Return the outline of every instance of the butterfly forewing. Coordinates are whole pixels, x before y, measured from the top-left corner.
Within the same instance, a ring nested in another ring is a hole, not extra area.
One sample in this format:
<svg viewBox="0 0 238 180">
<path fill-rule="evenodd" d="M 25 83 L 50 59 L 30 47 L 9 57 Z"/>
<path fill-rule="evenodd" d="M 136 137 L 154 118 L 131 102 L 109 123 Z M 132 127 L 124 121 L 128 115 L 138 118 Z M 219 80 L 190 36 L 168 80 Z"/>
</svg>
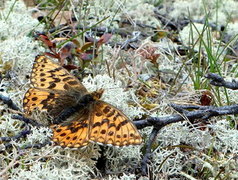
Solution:
<svg viewBox="0 0 238 180">
<path fill-rule="evenodd" d="M 51 93 L 47 91 L 43 91 L 39 89 L 34 88 L 30 88 L 26 93 L 23 101 L 23 105 L 25 112 L 25 113 L 29 114 L 30 113 L 34 110 L 47 110 L 52 109 L 55 105 L 56 107 L 55 99 L 58 98 L 59 98 L 59 94 Z"/>
<path fill-rule="evenodd" d="M 31 77 L 31 80 L 33 87 L 44 89 L 53 90 L 57 90 L 68 91 L 71 89 L 75 89 L 85 93 L 87 92 L 86 88 L 81 84 L 79 80 L 72 75 L 64 68 L 58 64 L 52 61 L 44 56 L 37 56 L 33 66 Z"/>
<path fill-rule="evenodd" d="M 77 99 L 87 93 L 86 88 L 81 84 L 79 80 L 72 75 L 65 69 L 58 64 L 53 62 L 49 59 L 44 56 L 37 56 L 33 65 L 31 76 L 31 88 L 27 91 L 23 100 L 23 104 L 24 110 L 28 115 L 35 109 L 48 111 L 49 115 L 54 117 L 58 115 L 62 110 L 77 103 Z"/>
</svg>

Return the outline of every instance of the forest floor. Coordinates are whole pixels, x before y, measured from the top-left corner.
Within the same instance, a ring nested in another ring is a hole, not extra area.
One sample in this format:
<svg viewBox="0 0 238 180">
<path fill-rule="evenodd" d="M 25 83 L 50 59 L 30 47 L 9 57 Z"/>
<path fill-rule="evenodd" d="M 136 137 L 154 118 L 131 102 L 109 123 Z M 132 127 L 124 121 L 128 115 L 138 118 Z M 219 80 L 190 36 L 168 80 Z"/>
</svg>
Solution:
<svg viewBox="0 0 238 180">
<path fill-rule="evenodd" d="M 0 97 L 4 102 L 0 106 L 0 179 L 155 179 L 238 179 L 238 118 L 238 96 L 237 92 L 238 86 L 238 50 L 237 36 L 238 32 L 238 2 L 234 0 L 220 1 L 171 0 L 167 1 L 145 0 L 124 1 L 110 0 L 90 1 L 76 0 L 72 1 L 42 0 L 5 0 L 0 3 Z M 67 102 L 70 94 L 76 99 L 86 92 L 85 87 L 90 94 L 96 102 L 104 102 L 101 106 L 89 103 L 84 97 L 80 99 L 85 105 L 88 116 L 85 121 L 75 111 L 73 117 L 78 115 L 79 123 L 85 122 L 85 136 L 74 133 L 84 138 L 88 144 L 82 148 L 62 148 L 60 142 L 69 143 L 73 140 L 61 139 L 51 124 L 58 125 L 70 136 L 69 130 L 63 128 L 73 126 L 69 118 L 65 118 L 66 123 L 52 122 L 41 112 L 31 116 L 26 112 L 32 110 L 35 99 L 42 99 L 37 105 L 38 110 L 46 110 L 48 114 L 51 109 L 61 110 L 70 106 Z M 66 77 L 81 80 L 79 94 L 74 94 L 74 85 L 61 89 L 60 72 L 71 72 Z M 99 138 L 89 143 L 87 138 L 92 139 L 92 130 L 98 126 L 109 133 L 107 137 L 102 129 Z M 105 117 L 117 124 L 113 131 L 115 135 L 113 140 L 109 140 L 111 124 L 104 125 Z M 49 59 L 45 63 L 34 61 L 37 54 Z M 12 110 L 13 106 L 3 98 L 8 96 L 19 109 Z M 27 123 L 20 119 L 23 115 L 33 119 L 33 123 Z M 142 143 L 136 143 L 137 131 L 135 125 L 142 138 Z M 39 94 L 27 93 L 30 87 L 39 90 Z M 102 88 L 104 91 L 100 101 L 96 98 Z M 104 106 L 112 108 L 111 114 L 106 114 Z M 131 146 L 116 147 L 116 141 Z M 97 112 L 105 113 L 102 119 L 97 119 Z M 52 136 L 59 138 L 55 141 L 59 146 L 52 144 Z M 126 133 L 132 137 L 120 138 Z M 34 121 L 45 126 L 35 126 Z M 50 85 L 42 90 L 41 85 Z M 18 119 L 14 118 L 12 114 L 18 114 Z M 133 121 L 124 121 L 127 117 Z M 56 69 L 61 69 L 57 75 Z M 30 109 L 25 107 L 30 103 Z M 45 72 L 41 74 L 37 70 Z"/>
</svg>

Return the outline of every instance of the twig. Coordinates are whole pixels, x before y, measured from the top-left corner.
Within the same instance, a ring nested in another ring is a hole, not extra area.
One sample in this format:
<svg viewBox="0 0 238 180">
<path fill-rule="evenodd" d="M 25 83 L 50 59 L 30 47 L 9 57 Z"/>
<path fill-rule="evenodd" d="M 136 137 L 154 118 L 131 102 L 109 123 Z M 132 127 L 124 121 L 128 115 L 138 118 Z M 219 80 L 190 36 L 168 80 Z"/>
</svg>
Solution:
<svg viewBox="0 0 238 180">
<path fill-rule="evenodd" d="M 25 137 L 29 134 L 31 133 L 30 127 L 28 125 L 27 128 L 24 130 L 18 133 L 17 135 L 9 137 L 0 137 L 0 142 L 4 142 L 2 141 L 6 142 L 10 142 L 12 140 L 17 140 L 23 137 Z"/>
<path fill-rule="evenodd" d="M 148 163 L 150 160 L 152 154 L 151 149 L 152 145 L 155 140 L 158 133 L 159 133 L 160 129 L 169 124 L 179 122 L 184 120 L 185 119 L 189 119 L 187 120 L 193 121 L 197 119 L 207 120 L 208 119 L 215 116 L 219 116 L 231 114 L 238 114 L 238 104 L 229 106 L 218 107 L 210 106 L 203 106 L 185 105 L 181 105 L 171 104 L 171 106 L 179 112 L 182 114 L 177 114 L 168 116 L 158 117 L 152 117 L 134 122 L 138 129 L 142 129 L 149 126 L 153 126 L 153 129 L 151 134 L 150 135 L 149 139 L 146 144 L 146 152 L 142 160 L 141 165 L 141 171 L 144 176 L 148 173 Z M 12 116 L 26 123 L 29 123 L 33 125 L 39 126 L 39 124 L 35 121 L 27 118 L 21 115 Z M 24 149 L 29 148 L 40 148 L 46 145 L 52 143 L 49 141 L 45 141 L 44 143 L 38 144 L 28 145 L 24 147 Z M 68 113 L 63 113 L 62 117 L 66 116 L 67 118 Z M 196 109 L 193 111 L 188 111 L 188 109 Z M 1 98 L 4 99 L 6 98 Z M 11 102 L 10 105 L 12 104 Z"/>
<path fill-rule="evenodd" d="M 17 120 L 22 121 L 26 123 L 26 124 L 30 124 L 34 126 L 40 127 L 41 126 L 45 126 L 41 124 L 32 119 L 25 117 L 22 115 L 12 115 L 13 120 L 14 119 L 19 119 Z"/>
<path fill-rule="evenodd" d="M 207 73 L 209 74 L 205 75 L 206 78 L 211 80 L 210 83 L 212 85 L 220 87 L 225 87 L 233 90 L 237 90 L 238 88 L 238 81 L 237 81 L 233 79 L 232 82 L 225 81 L 224 78 L 217 74 L 213 73 Z"/>
<path fill-rule="evenodd" d="M 18 163 L 17 159 L 18 159 L 20 155 L 15 151 L 14 152 L 14 158 L 12 160 L 8 165 L 8 166 L 5 167 L 0 173 L 0 177 L 1 177 L 6 173 L 7 173 L 8 170 L 16 164 Z"/>
<path fill-rule="evenodd" d="M 8 97 L 4 96 L 1 94 L 0 95 L 0 100 L 3 101 L 4 104 L 8 105 L 11 109 L 19 111 L 21 110 L 16 106 L 18 105 L 14 104 L 12 100 Z"/>
<path fill-rule="evenodd" d="M 124 42 L 122 43 L 121 48 L 122 49 L 127 49 L 128 45 L 130 45 L 130 43 L 138 41 L 139 37 L 141 33 L 139 32 L 133 32 L 132 35 L 133 33 L 133 37 L 129 39 L 128 39 Z"/>
<path fill-rule="evenodd" d="M 137 127 L 138 129 L 142 129 L 148 126 L 152 126 L 154 127 L 146 144 L 146 152 L 142 160 L 141 165 L 141 169 L 142 175 L 147 175 L 148 173 L 148 169 L 147 167 L 150 159 L 152 155 L 151 148 L 153 144 L 160 129 L 169 124 L 179 122 L 184 120 L 185 118 L 191 121 L 193 121 L 197 119 L 206 120 L 214 116 L 218 116 L 232 114 L 238 114 L 238 105 L 225 106 L 221 107 L 207 106 L 197 106 L 181 105 L 171 104 L 172 107 L 182 113 L 182 115 L 177 114 L 169 116 L 161 117 L 152 117 L 147 119 L 136 121 L 134 121 L 134 123 Z M 199 109 L 194 111 L 189 111 L 186 109 Z"/>
<path fill-rule="evenodd" d="M 156 128 L 153 128 L 153 129 L 148 140 L 146 144 L 146 151 L 145 155 L 144 155 L 141 163 L 141 167 L 142 175 L 146 176 L 148 173 L 148 164 L 151 159 L 152 155 L 151 148 L 152 150 L 152 146 L 155 140 L 156 140 L 157 134 L 158 134 L 160 129 Z"/>
<path fill-rule="evenodd" d="M 208 119 L 215 116 L 219 116 L 233 114 L 238 114 L 238 104 L 235 105 L 218 107 L 211 106 L 207 106 L 201 107 L 202 110 L 189 111 L 185 111 L 182 116 L 178 114 L 168 116 L 160 117 L 152 117 L 145 119 L 137 121 L 134 121 L 134 123 L 137 127 L 138 129 L 142 129 L 145 127 L 152 126 L 156 128 L 160 128 L 165 126 L 169 124 L 179 122 L 184 120 L 184 116 L 190 121 L 198 119 L 204 119 L 202 120 Z M 182 108 L 182 106 L 173 104 L 172 107 Z M 185 108 L 187 108 L 186 105 Z"/>
</svg>

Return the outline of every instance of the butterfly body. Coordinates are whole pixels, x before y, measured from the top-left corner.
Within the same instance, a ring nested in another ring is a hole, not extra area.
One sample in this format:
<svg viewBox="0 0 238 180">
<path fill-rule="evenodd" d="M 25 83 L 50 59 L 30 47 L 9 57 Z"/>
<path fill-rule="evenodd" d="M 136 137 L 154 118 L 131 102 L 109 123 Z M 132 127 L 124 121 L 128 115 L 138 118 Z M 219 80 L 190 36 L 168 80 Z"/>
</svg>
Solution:
<svg viewBox="0 0 238 180">
<path fill-rule="evenodd" d="M 23 104 L 24 110 L 27 115 L 34 113 L 34 111 L 46 112 L 52 119 L 47 125 L 49 125 L 53 131 L 53 141 L 63 147 L 76 147 L 76 148 L 85 146 L 90 142 L 95 142 L 104 144 L 117 146 L 136 145 L 141 143 L 142 139 L 136 128 L 128 118 L 128 117 L 115 107 L 101 100 L 100 99 L 103 93 L 103 89 L 90 93 L 86 89 L 77 78 L 72 75 L 65 69 L 44 56 L 37 56 L 33 65 L 31 77 L 31 88 L 27 91 L 23 100 Z"/>
</svg>

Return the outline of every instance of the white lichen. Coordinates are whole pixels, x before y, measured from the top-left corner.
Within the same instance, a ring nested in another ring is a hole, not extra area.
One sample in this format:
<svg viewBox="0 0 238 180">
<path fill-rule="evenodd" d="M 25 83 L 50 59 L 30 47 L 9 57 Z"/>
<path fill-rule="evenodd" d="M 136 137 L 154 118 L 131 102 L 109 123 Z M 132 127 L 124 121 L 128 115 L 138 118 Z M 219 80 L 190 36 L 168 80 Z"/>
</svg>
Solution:
<svg viewBox="0 0 238 180">
<path fill-rule="evenodd" d="M 80 18 L 81 22 L 86 24 L 89 26 L 95 25 L 98 21 L 102 20 L 104 21 L 100 23 L 102 27 L 103 26 L 113 28 L 119 28 L 119 21 L 126 20 L 130 21 L 135 27 L 136 22 L 142 23 L 148 25 L 152 25 L 156 26 L 161 24 L 160 23 L 154 16 L 153 10 L 153 6 L 147 3 L 143 2 L 139 0 L 134 1 L 105 0 L 101 0 L 97 1 L 92 1 L 88 2 L 83 5 L 85 9 L 87 9 L 85 14 L 82 13 L 82 9 L 79 8 L 79 3 L 81 8 L 82 6 L 81 2 L 73 2 L 74 6 L 78 9 L 75 12 L 76 17 Z"/>
<path fill-rule="evenodd" d="M 28 158 L 20 160 L 20 163 L 26 167 L 24 168 L 16 168 L 12 169 L 12 172 L 10 176 L 13 179 L 50 179 L 66 179 L 64 180 L 71 179 L 84 179 L 82 180 L 90 179 L 90 176 L 95 175 L 96 171 L 92 171 L 92 167 L 95 163 L 91 160 L 83 157 L 82 154 L 69 151 L 65 150 L 62 152 L 51 151 L 45 150 L 45 152 L 40 153 L 40 152 L 33 154 L 28 153 Z"/>
<path fill-rule="evenodd" d="M 34 30 L 41 30 L 42 27 L 37 20 L 32 18 L 24 3 L 20 1 L 11 0 L 6 2 L 5 7 L 0 13 L 0 22 L 1 26 L 0 33 L 0 56 L 2 64 L 0 64 L 0 68 L 1 72 L 7 72 L 11 79 L 11 81 L 8 79 L 3 79 L 1 82 L 1 87 L 8 91 L 8 94 L 12 96 L 14 100 L 19 99 L 19 96 L 22 97 L 24 92 L 22 90 L 27 81 L 26 76 L 31 70 L 31 66 L 34 59 L 35 55 L 39 53 L 42 48 L 37 44 L 39 43 L 35 41 L 30 37 L 30 33 Z M 10 69 L 4 69 L 6 63 L 9 65 Z M 14 87 L 14 91 L 11 92 L 11 87 Z"/>
<path fill-rule="evenodd" d="M 154 173 L 154 177 L 159 177 L 163 176 L 167 177 L 173 174 L 179 174 L 183 168 L 187 167 L 188 169 L 190 163 L 195 165 L 194 169 L 198 168 L 199 169 L 203 166 L 205 167 L 210 162 L 210 169 L 215 169 L 219 159 L 215 160 L 213 156 L 206 155 L 206 158 L 210 158 L 210 160 L 214 161 L 213 164 L 209 161 L 204 161 L 200 161 L 198 157 L 200 157 L 200 153 L 206 149 L 209 149 L 213 147 L 219 152 L 219 155 L 224 156 L 231 154 L 231 156 L 237 153 L 238 149 L 238 145 L 236 140 L 238 133 L 234 128 L 231 128 L 229 122 L 225 120 L 214 122 L 209 125 L 203 129 L 195 128 L 187 122 L 173 124 L 162 129 L 158 135 L 157 144 L 158 142 L 158 148 L 154 150 L 153 155 L 153 162 L 149 168 L 152 168 Z M 237 162 L 226 159 L 224 159 L 223 164 L 228 163 L 232 166 L 232 170 L 235 166 L 238 167 Z M 191 153 L 198 158 L 191 159 Z M 211 134 L 211 130 L 208 128 L 212 128 L 213 135 Z M 229 172 L 229 167 L 226 172 Z M 159 175 L 156 173 L 160 172 Z M 220 168 L 222 165 L 220 163 Z M 185 145 L 185 147 L 182 146 Z"/>
<path fill-rule="evenodd" d="M 202 24 L 195 23 L 193 24 L 188 24 L 188 25 L 184 27 L 182 31 L 180 31 L 180 37 L 184 45 L 194 47 L 194 49 L 198 51 L 201 45 L 203 46 L 201 47 L 208 46 L 209 41 L 210 41 L 214 42 L 214 39 L 209 39 L 214 37 L 211 36 L 210 38 L 208 35 L 211 31 L 211 29 Z"/>
<path fill-rule="evenodd" d="M 214 141 L 214 146 L 219 152 L 223 152 L 224 154 L 229 153 L 235 154 L 238 153 L 238 142 L 237 140 L 238 136 L 238 132 L 236 129 L 229 127 L 231 126 L 228 120 L 221 120 L 215 124 L 210 126 L 213 130 L 217 139 L 218 140 Z M 237 118 L 233 116 L 230 117 L 234 120 L 236 119 L 237 121 Z"/>
<path fill-rule="evenodd" d="M 174 20 L 180 19 L 187 18 L 197 21 L 195 20 L 200 20 L 204 19 L 206 15 L 207 15 L 209 22 L 214 23 L 220 25 L 226 25 L 226 22 L 231 18 L 237 18 L 238 14 L 236 10 L 238 6 L 237 2 L 233 0 L 221 1 L 214 0 L 208 1 L 198 0 L 200 1 L 194 0 L 185 0 L 187 1 L 182 0 L 178 0 L 174 2 L 170 1 L 167 2 L 167 7 L 166 4 L 164 8 L 169 7 L 170 11 L 168 15 L 170 17 L 176 19 Z"/>
</svg>

